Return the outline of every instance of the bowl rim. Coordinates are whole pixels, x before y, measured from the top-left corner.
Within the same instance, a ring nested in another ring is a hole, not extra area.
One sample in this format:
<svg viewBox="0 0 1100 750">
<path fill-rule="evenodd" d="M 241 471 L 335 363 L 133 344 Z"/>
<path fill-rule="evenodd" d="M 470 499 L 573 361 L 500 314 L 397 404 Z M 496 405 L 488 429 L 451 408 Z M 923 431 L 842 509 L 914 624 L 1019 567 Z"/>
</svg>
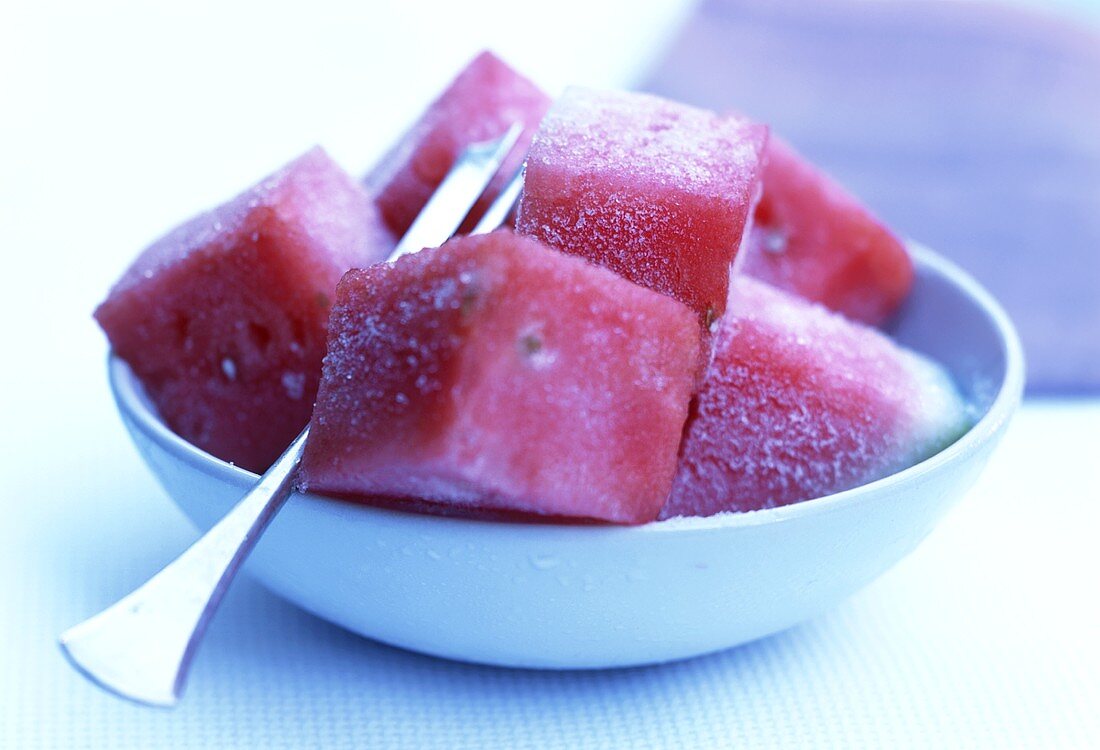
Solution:
<svg viewBox="0 0 1100 750">
<path fill-rule="evenodd" d="M 949 446 L 917 464 L 874 481 L 840 492 L 788 505 L 744 512 L 725 512 L 703 517 L 676 517 L 633 526 L 607 525 L 575 525 L 555 523 L 525 523 L 452 517 L 354 503 L 314 493 L 295 492 L 295 498 L 314 500 L 329 506 L 338 505 L 344 512 L 409 518 L 423 524 L 475 524 L 487 528 L 505 528 L 516 534 L 521 529 L 555 529 L 583 533 L 675 533 L 721 530 L 786 522 L 806 516 L 832 512 L 890 489 L 899 484 L 916 480 L 975 453 L 1004 427 L 1022 398 L 1025 375 L 1024 355 L 1017 332 L 1006 312 L 988 291 L 958 265 L 918 243 L 909 241 L 907 245 L 916 265 L 926 267 L 944 277 L 974 301 L 992 323 L 1005 358 L 1005 373 L 987 410 L 970 429 Z M 119 409 L 148 437 L 169 453 L 202 472 L 236 484 L 255 484 L 259 475 L 208 454 L 171 431 L 139 393 L 140 386 L 127 365 L 111 351 L 108 355 L 108 380 Z"/>
</svg>

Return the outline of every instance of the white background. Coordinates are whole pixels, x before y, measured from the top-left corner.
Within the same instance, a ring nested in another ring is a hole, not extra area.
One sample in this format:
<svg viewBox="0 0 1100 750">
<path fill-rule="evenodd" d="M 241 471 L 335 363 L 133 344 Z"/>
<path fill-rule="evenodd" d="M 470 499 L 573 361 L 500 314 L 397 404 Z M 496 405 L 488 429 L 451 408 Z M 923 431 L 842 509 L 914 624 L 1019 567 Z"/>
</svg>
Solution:
<svg viewBox="0 0 1100 750">
<path fill-rule="evenodd" d="M 210 634 L 184 706 L 173 714 L 139 709 L 101 694 L 71 673 L 54 648 L 56 633 L 130 590 L 194 536 L 141 466 L 112 410 L 103 370 L 106 347 L 89 314 L 136 250 L 187 215 L 227 197 L 318 141 L 351 171 L 362 171 L 466 59 L 488 45 L 552 91 L 569 82 L 629 86 L 640 80 L 687 9 L 684 2 L 557 2 L 551 6 L 514 3 L 308 3 L 292 11 L 273 3 L 87 4 L 6 6 L 0 13 L 0 302 L 3 489 L 0 494 L 0 747 L 449 747 L 645 746 L 1081 747 L 1100 745 L 1100 638 L 1096 575 L 1100 567 L 1100 406 L 1096 401 L 1027 403 L 978 488 L 915 555 L 832 614 L 784 634 L 738 650 L 669 667 L 589 674 L 546 674 L 475 668 L 405 654 L 344 633 L 288 606 L 246 580 L 236 587 Z"/>
</svg>

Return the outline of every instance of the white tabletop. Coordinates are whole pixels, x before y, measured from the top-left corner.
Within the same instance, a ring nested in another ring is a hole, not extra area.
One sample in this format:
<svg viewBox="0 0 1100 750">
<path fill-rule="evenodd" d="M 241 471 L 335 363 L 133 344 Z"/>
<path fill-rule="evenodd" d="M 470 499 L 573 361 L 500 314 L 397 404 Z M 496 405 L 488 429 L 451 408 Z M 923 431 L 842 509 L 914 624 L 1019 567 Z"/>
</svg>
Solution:
<svg viewBox="0 0 1100 750">
<path fill-rule="evenodd" d="M 173 712 L 136 707 L 102 693 L 71 671 L 53 644 L 57 633 L 128 591 L 195 537 L 193 531 L 146 473 L 112 413 L 99 361 L 81 369 L 90 402 L 71 418 L 52 419 L 4 450 L 8 457 L 5 522 L 0 527 L 0 579 L 5 587 L 0 629 L 0 748 L 109 748 L 400 747 L 450 748 L 665 747 L 1095 747 L 1100 740 L 1100 617 L 1096 597 L 1100 519 L 1100 403 L 1027 403 L 977 487 L 912 556 L 832 613 L 785 633 L 729 652 L 662 667 L 602 672 L 543 673 L 468 666 L 407 653 L 361 639 L 300 611 L 247 580 L 238 581 L 207 637 L 182 706 Z M 41 406 L 27 402 L 15 414 L 28 419 Z"/>
<path fill-rule="evenodd" d="M 569 1 L 560 17 L 535 18 L 484 1 L 433 11 L 437 26 L 422 29 L 394 6 L 323 4 L 301 18 L 239 4 L 219 4 L 215 16 L 195 2 L 155 14 L 134 3 L 110 2 L 95 15 L 75 4 L 63 12 L 26 9 L 0 20 L 0 238 L 6 272 L 0 302 L 5 364 L 0 370 L 4 483 L 0 511 L 0 748 L 505 747 L 1092 747 L 1100 745 L 1100 624 L 1096 580 L 1100 564 L 1100 400 L 1027 402 L 979 484 L 914 555 L 830 614 L 780 635 L 730 652 L 663 667 L 594 673 L 542 673 L 473 667 L 405 653 L 350 635 L 283 602 L 247 579 L 238 582 L 206 638 L 184 703 L 174 713 L 140 708 L 103 694 L 71 671 L 55 647 L 56 634 L 133 588 L 196 536 L 141 465 L 112 408 L 103 371 L 106 347 L 89 314 L 136 249 L 187 214 L 226 197 L 318 140 L 351 169 L 361 170 L 466 56 L 488 43 L 555 89 L 563 83 L 628 84 L 654 55 L 683 2 L 585 4 Z M 485 31 L 455 34 L 484 18 Z M 608 34 L 616 14 L 630 23 Z"/>
</svg>

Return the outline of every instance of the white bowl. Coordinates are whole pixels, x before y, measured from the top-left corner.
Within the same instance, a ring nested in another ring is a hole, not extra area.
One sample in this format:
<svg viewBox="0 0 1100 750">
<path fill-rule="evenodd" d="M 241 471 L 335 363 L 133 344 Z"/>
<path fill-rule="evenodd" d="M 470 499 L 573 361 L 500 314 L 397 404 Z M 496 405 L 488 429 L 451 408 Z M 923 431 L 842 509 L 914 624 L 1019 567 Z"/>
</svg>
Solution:
<svg viewBox="0 0 1100 750">
<path fill-rule="evenodd" d="M 1020 400 L 1024 375 L 1021 349 L 1012 325 L 996 302 L 963 271 L 929 251 L 913 247 L 918 269 L 915 288 L 892 332 L 903 343 L 946 364 L 981 416 L 976 425 L 953 445 L 916 466 L 871 484 L 800 504 L 749 513 L 664 521 L 637 527 L 538 525 L 454 519 L 361 506 L 309 494 L 293 496 L 266 532 L 245 568 L 274 592 L 320 616 L 370 638 L 412 650 L 469 662 L 533 668 L 604 668 L 663 662 L 728 648 L 787 628 L 836 604 L 911 552 L 976 479 Z M 126 365 L 113 357 L 109 364 L 111 382 L 122 417 L 144 459 L 180 508 L 205 531 L 255 483 L 257 476 L 212 457 L 177 437 L 161 422 Z"/>
</svg>

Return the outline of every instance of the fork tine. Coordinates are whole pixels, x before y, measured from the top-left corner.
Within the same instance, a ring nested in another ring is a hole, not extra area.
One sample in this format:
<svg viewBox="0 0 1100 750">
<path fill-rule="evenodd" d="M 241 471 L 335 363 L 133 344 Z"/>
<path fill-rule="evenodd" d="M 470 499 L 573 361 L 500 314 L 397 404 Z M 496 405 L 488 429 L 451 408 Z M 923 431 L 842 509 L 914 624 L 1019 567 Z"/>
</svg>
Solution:
<svg viewBox="0 0 1100 750">
<path fill-rule="evenodd" d="M 488 233 L 503 225 L 512 211 L 522 191 L 524 171 L 522 165 L 514 174 L 505 187 L 496 198 L 471 232 L 473 235 Z"/>
<path fill-rule="evenodd" d="M 495 140 L 472 144 L 464 150 L 386 262 L 393 262 L 404 255 L 442 244 L 456 231 L 471 208 L 497 172 L 505 157 L 510 153 L 523 130 L 521 123 L 514 123 L 503 135 Z"/>
</svg>

